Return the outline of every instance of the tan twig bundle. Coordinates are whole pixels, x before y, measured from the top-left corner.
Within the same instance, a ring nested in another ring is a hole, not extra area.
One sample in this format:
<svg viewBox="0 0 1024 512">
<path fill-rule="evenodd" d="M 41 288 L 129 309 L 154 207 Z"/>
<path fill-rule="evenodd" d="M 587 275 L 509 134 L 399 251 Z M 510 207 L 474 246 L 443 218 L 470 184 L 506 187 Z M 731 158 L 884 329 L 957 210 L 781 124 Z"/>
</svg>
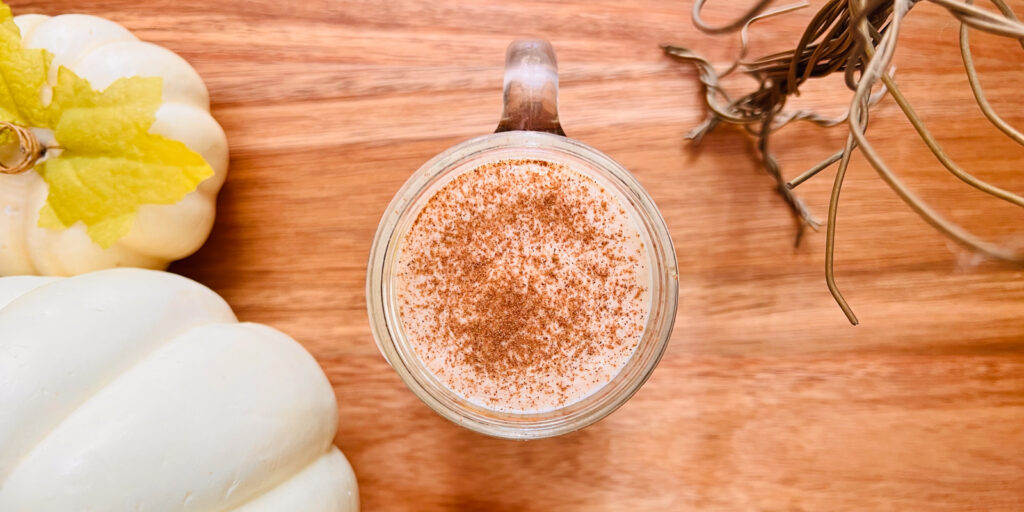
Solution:
<svg viewBox="0 0 1024 512">
<path fill-rule="evenodd" d="M 841 189 L 852 151 L 859 149 L 885 182 L 923 219 L 956 242 L 991 257 L 1018 263 L 1024 262 L 1024 255 L 984 240 L 948 220 L 908 189 L 886 164 L 865 136 L 869 108 L 887 94 L 892 97 L 929 149 L 949 172 L 975 189 L 1024 208 L 1024 198 L 976 178 L 951 160 L 917 115 L 893 79 L 892 61 L 903 19 L 918 0 L 830 0 L 813 17 L 795 49 L 747 61 L 747 30 L 758 20 L 807 7 L 803 4 L 765 11 L 773 0 L 761 0 L 739 19 L 722 26 L 709 26 L 700 15 L 706 0 L 696 0 L 693 11 L 693 22 L 700 30 L 712 34 L 740 32 L 741 49 L 739 57 L 726 71 L 718 72 L 709 61 L 688 49 L 676 46 L 663 46 L 665 54 L 697 66 L 710 115 L 687 136 L 696 143 L 722 122 L 741 125 L 756 139 L 762 164 L 777 183 L 778 190 L 800 220 L 797 242 L 807 226 L 816 230 L 822 225 L 791 190 L 831 165 L 839 163 L 831 194 L 826 227 L 826 280 L 828 288 L 852 324 L 859 322 L 834 282 L 833 263 L 836 216 Z M 969 27 L 1024 42 L 1024 26 L 1003 0 L 990 0 L 999 13 L 975 7 L 970 0 L 924 0 L 941 6 L 960 21 L 960 49 L 970 85 L 979 106 L 989 121 L 1010 138 L 1024 146 L 1024 134 L 1008 124 L 991 108 L 979 83 L 971 54 Z M 850 129 L 844 148 L 787 183 L 770 149 L 770 135 L 797 119 L 828 127 L 846 123 Z M 853 94 L 847 115 L 836 118 L 823 117 L 811 111 L 785 109 L 786 100 L 807 80 L 829 75 L 841 71 Z M 719 80 L 737 70 L 758 81 L 758 89 L 742 97 L 732 98 L 722 87 Z M 871 92 L 880 83 L 879 91 Z"/>
</svg>

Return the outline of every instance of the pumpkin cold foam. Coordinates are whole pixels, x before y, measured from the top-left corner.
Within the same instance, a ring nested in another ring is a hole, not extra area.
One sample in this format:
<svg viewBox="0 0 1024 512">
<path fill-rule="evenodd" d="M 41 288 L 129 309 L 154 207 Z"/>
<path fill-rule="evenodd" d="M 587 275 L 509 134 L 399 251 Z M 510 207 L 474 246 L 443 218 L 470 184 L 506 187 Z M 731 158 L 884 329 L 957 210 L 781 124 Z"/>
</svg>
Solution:
<svg viewBox="0 0 1024 512">
<path fill-rule="evenodd" d="M 446 387 L 478 405 L 502 412 L 531 413 L 563 408 L 585 398 L 612 380 L 631 357 L 642 337 L 650 303 L 648 257 L 637 227 L 613 194 L 570 166 L 539 160 L 503 160 L 484 164 L 451 180 L 436 192 L 420 212 L 402 244 L 398 264 L 398 299 L 404 331 L 418 356 Z"/>
</svg>

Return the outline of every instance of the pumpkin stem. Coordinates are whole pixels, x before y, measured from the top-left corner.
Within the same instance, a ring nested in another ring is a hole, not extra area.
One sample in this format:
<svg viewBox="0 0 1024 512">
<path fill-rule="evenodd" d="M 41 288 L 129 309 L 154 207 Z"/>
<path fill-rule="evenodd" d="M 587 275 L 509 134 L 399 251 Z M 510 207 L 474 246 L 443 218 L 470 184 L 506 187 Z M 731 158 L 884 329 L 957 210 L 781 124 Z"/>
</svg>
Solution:
<svg viewBox="0 0 1024 512">
<path fill-rule="evenodd" d="M 45 151 L 35 134 L 28 128 L 17 125 L 12 123 L 0 121 L 0 134 L 7 132 L 13 133 L 17 139 L 18 147 L 18 152 L 14 161 L 10 162 L 0 161 L 0 173 L 5 174 L 20 174 L 32 169 L 40 158 L 44 155 Z"/>
</svg>

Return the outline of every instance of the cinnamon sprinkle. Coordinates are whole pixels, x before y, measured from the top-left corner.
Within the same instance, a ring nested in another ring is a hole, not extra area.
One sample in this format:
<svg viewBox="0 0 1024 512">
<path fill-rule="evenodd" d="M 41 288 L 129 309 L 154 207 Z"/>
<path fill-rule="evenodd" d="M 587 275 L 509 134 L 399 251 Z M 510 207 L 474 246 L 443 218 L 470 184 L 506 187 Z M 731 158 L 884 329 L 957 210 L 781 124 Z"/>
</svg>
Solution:
<svg viewBox="0 0 1024 512">
<path fill-rule="evenodd" d="M 423 208 L 402 243 L 398 263 L 398 298 L 402 324 L 410 343 L 427 367 L 451 390 L 476 403 L 500 411 L 529 412 L 559 408 L 579 400 L 611 380 L 630 357 L 640 339 L 647 316 L 649 279 L 645 251 L 637 229 L 613 196 L 589 178 L 564 165 L 538 160 L 506 160 L 485 164 L 452 180 L 433 196 Z"/>
</svg>

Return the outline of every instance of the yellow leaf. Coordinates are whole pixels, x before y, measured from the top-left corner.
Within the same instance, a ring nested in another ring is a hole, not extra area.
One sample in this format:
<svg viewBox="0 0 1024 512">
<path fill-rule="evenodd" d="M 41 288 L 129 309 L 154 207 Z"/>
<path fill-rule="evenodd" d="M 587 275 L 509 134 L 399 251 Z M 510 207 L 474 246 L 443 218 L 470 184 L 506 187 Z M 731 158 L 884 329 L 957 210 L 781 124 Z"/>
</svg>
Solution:
<svg viewBox="0 0 1024 512">
<path fill-rule="evenodd" d="M 129 232 L 137 208 L 144 204 L 175 204 L 196 188 L 201 181 L 213 175 L 213 171 L 201 156 L 190 150 L 182 143 L 148 132 L 161 101 L 161 79 L 137 77 L 117 80 L 101 93 L 92 90 L 88 83 L 65 68 L 60 68 L 51 107 L 56 113 L 54 135 L 63 150 L 59 157 L 44 162 L 36 168 L 50 187 L 48 203 L 55 217 L 66 227 L 80 221 L 86 225 L 91 238 L 103 247 L 108 247 Z"/>
<path fill-rule="evenodd" d="M 46 77 L 52 61 L 52 54 L 40 49 L 31 50 L 22 48 L 20 31 L 14 23 L 9 7 L 0 2 L 0 120 L 14 123 L 24 126 L 39 126 L 45 122 L 46 110 L 42 103 L 41 90 L 46 84 Z"/>
<path fill-rule="evenodd" d="M 20 33 L 12 20 L 9 8 L 0 1 L 0 119 L 24 126 L 51 129 L 60 149 L 59 154 L 38 164 L 35 169 L 50 187 L 47 202 L 40 212 L 39 226 L 52 229 L 67 228 L 81 221 L 93 241 L 106 249 L 130 232 L 139 207 L 146 204 L 175 204 L 196 189 L 199 183 L 213 175 L 213 170 L 203 158 L 180 142 L 149 132 L 162 101 L 162 79 L 158 77 L 135 77 L 119 79 L 102 91 L 95 91 L 87 81 L 66 68 L 60 66 L 49 105 L 42 104 L 42 93 L 53 56 L 44 50 L 29 50 L 21 47 Z"/>
</svg>

